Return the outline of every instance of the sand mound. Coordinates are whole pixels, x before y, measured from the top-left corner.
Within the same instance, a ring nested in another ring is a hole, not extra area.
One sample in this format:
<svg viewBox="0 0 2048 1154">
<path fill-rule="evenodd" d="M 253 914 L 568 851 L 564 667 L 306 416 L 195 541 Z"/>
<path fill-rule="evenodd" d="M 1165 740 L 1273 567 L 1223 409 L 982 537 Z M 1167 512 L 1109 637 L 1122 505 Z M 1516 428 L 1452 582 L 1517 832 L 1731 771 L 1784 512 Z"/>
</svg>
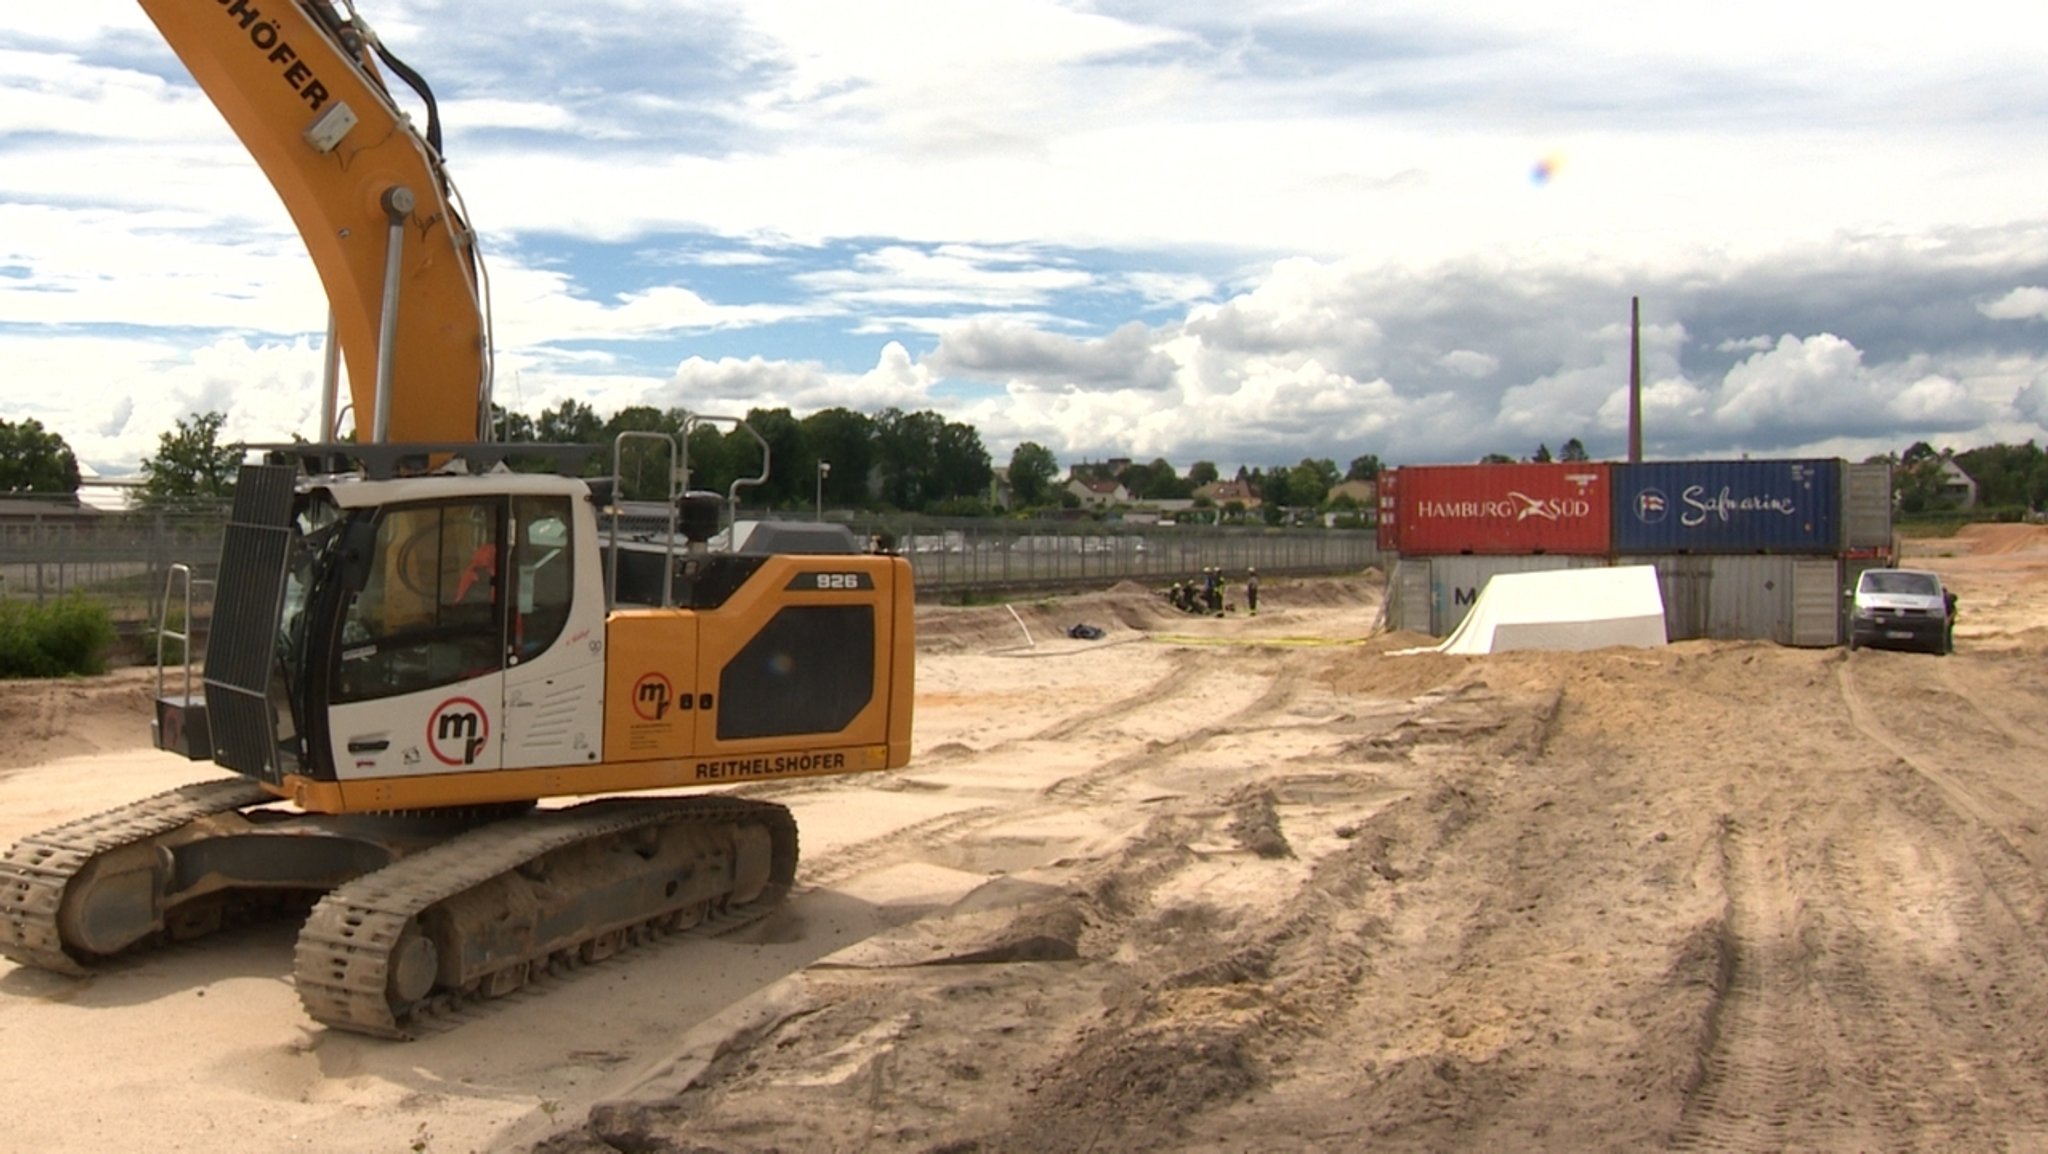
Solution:
<svg viewBox="0 0 2048 1154">
<path fill-rule="evenodd" d="M 0 680 L 0 773 L 67 757 L 106 753 L 148 747 L 151 740 L 149 728 L 155 684 L 155 669 L 132 668 L 97 677 L 44 680 Z"/>
</svg>

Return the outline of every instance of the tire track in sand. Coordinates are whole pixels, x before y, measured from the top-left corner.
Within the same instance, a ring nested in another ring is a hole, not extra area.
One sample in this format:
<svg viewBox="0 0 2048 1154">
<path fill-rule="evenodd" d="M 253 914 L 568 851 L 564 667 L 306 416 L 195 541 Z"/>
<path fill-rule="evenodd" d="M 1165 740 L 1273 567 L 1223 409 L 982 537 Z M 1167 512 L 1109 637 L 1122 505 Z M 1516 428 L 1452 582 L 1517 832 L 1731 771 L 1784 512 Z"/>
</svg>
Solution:
<svg viewBox="0 0 2048 1154">
<path fill-rule="evenodd" d="M 1136 774 L 1198 749 L 1221 736 L 1258 728 L 1262 719 L 1273 719 L 1292 700 L 1302 677 L 1288 668 L 1300 663 L 1282 658 L 1251 665 L 1192 650 L 1166 673 L 1134 691 L 1068 717 L 1028 737 L 1001 742 L 985 750 L 949 758 L 943 763 L 947 778 L 986 777 L 988 790 L 1015 792 L 1013 798 L 946 814 L 840 846 L 801 865 L 798 877 L 799 891 L 831 886 L 871 870 L 906 861 L 923 860 L 990 829 L 1044 815 L 1109 803 L 1116 790 Z M 1019 746 L 1077 740 L 1083 734 L 1101 746 L 1099 755 L 1083 767 L 1035 791 L 1007 783 L 1001 766 Z M 1189 710 L 1185 700 L 1196 694 L 1230 709 L 1220 719 L 1212 709 Z"/>
<path fill-rule="evenodd" d="M 1722 930 L 1719 992 L 1706 1024 L 1707 1045 L 1695 1087 L 1689 1092 L 1671 1147 L 1678 1150 L 1780 1152 L 1794 1145 L 1799 1133 L 1799 1078 L 1815 1064 L 1801 992 L 1806 973 L 1798 941 L 1796 897 L 1787 874 L 1781 839 L 1754 832 L 1745 820 L 1723 819 L 1719 845 L 1728 898 Z"/>
<path fill-rule="evenodd" d="M 1837 670 L 1838 687 L 1855 727 L 1894 757 L 1898 763 L 1932 787 L 1941 802 L 1964 827 L 1959 833 L 1983 879 L 1984 887 L 2015 923 L 2027 929 L 2026 938 L 2040 960 L 2048 965 L 2048 892 L 2024 847 L 2017 843 L 2003 823 L 2013 815 L 1993 807 L 1935 755 L 1908 742 L 1885 724 L 1858 686 L 1856 676 L 1845 661 Z M 1922 820 L 1938 823 L 1939 815 L 1921 814 Z"/>
</svg>

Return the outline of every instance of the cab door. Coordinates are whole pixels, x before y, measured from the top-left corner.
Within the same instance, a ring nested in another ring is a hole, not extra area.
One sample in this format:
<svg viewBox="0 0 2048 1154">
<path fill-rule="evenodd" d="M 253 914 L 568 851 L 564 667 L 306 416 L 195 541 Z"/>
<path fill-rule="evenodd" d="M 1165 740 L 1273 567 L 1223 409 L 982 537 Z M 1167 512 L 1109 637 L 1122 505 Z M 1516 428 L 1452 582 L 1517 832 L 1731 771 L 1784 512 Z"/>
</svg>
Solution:
<svg viewBox="0 0 2048 1154">
<path fill-rule="evenodd" d="M 489 771 L 500 767 L 508 613 L 506 583 L 501 580 L 506 501 L 501 495 L 396 505 L 380 509 L 362 587 L 351 594 L 342 609 L 341 634 L 329 700 L 327 734 L 337 778 L 342 781 Z"/>
<path fill-rule="evenodd" d="M 502 754 L 505 769 L 587 766 L 602 757 L 605 720 L 605 610 L 601 568 L 594 554 L 594 524 L 578 528 L 576 516 L 591 517 L 588 501 L 579 509 L 566 494 L 517 494 L 512 497 L 507 539 L 509 631 L 507 639 Z"/>
</svg>

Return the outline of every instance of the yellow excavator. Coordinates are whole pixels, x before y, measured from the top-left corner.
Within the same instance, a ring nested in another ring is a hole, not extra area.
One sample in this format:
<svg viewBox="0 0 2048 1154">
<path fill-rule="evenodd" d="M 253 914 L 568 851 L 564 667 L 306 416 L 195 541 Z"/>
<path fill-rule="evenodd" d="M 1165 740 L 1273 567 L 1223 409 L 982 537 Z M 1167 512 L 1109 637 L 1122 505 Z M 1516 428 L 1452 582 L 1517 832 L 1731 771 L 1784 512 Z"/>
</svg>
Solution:
<svg viewBox="0 0 2048 1154">
<path fill-rule="evenodd" d="M 159 692 L 153 729 L 157 746 L 232 772 L 25 838 L 0 857 L 0 953 L 24 965 L 77 974 L 104 959 L 280 911 L 307 911 L 295 952 L 295 985 L 310 1016 L 334 1028 L 403 1039 L 447 1010 L 660 933 L 757 915 L 785 896 L 796 874 L 797 829 L 785 806 L 696 787 L 899 768 L 909 761 L 913 697 L 913 582 L 905 559 L 866 548 L 841 526 L 763 522 L 742 538 L 724 497 L 691 490 L 684 440 L 612 448 L 615 474 L 629 449 L 663 460 L 668 492 L 630 503 L 613 481 L 580 476 L 591 447 L 510 445 L 489 440 L 489 330 L 483 265 L 444 168 L 432 93 L 342 0 L 139 0 L 273 183 L 303 235 L 332 307 L 330 344 L 345 358 L 357 436 L 335 440 L 333 360 L 319 435 L 242 466 L 224 536 L 200 691 Z M 411 85 L 428 111 L 424 133 L 392 98 L 386 72 Z M 537 455 L 552 471 L 512 471 L 506 463 Z"/>
</svg>

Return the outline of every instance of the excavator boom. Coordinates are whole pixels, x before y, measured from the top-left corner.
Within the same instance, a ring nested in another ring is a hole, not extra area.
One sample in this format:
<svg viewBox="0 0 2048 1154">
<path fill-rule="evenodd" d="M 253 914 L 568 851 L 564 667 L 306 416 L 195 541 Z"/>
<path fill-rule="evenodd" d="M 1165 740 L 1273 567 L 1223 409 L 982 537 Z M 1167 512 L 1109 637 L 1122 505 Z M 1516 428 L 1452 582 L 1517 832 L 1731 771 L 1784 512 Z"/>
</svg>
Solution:
<svg viewBox="0 0 2048 1154">
<path fill-rule="evenodd" d="M 373 62 L 375 36 L 356 18 L 343 19 L 325 0 L 139 0 L 141 6 L 269 178 L 303 237 L 331 304 L 333 327 L 346 363 L 356 424 L 366 439 L 426 442 L 477 441 L 488 406 L 488 335 L 480 262 L 433 140 L 421 136 L 391 96 Z M 316 440 L 331 439 L 337 430 L 323 428 Z"/>
</svg>

